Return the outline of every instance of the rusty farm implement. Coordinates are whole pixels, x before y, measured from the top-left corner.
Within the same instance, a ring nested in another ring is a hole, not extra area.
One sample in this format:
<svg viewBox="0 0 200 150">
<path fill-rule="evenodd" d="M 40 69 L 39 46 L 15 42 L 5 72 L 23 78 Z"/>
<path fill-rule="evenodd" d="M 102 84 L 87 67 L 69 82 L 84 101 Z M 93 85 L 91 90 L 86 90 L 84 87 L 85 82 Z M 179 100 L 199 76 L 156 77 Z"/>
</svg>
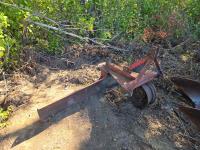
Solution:
<svg viewBox="0 0 200 150">
<path fill-rule="evenodd" d="M 111 89 L 117 86 L 121 86 L 128 94 L 131 98 L 132 94 L 136 91 L 134 90 L 139 88 L 139 89 L 143 91 L 144 94 L 143 99 L 136 99 L 136 101 L 141 101 L 140 105 L 146 106 L 146 105 L 154 103 L 156 98 L 156 91 L 154 86 L 152 82 L 153 79 L 162 75 L 162 73 L 157 59 L 158 51 L 158 50 L 159 49 L 155 48 L 150 50 L 148 54 L 143 58 L 135 61 L 134 63 L 127 67 L 121 68 L 118 66 L 111 63 L 105 63 L 100 65 L 99 67 L 101 71 L 101 75 L 98 81 L 80 90 L 73 93 L 66 97 L 51 104 L 40 109 L 38 109 L 38 113 L 41 120 L 46 120 L 50 117 L 53 116 L 63 110 L 77 102 L 81 101 L 86 100 L 97 94 L 106 92 L 106 90 Z"/>
</svg>

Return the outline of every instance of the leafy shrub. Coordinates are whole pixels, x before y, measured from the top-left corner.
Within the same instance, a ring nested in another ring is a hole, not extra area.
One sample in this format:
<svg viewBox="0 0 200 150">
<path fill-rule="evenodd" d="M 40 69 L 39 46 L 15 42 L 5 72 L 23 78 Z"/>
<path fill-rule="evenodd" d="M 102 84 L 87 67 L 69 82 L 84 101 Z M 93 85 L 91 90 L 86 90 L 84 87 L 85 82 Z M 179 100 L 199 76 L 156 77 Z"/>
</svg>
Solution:
<svg viewBox="0 0 200 150">
<path fill-rule="evenodd" d="M 1 6 L 0 9 L 0 50 L 1 48 L 0 57 L 0 63 L 2 68 L 7 69 L 16 65 L 19 57 L 20 51 L 19 52 L 20 49 L 22 34 L 23 27 L 22 22 L 23 18 L 25 18 L 26 14 L 24 11 L 17 10 L 10 8 L 4 7 L 6 6 Z"/>
<path fill-rule="evenodd" d="M 1 128 L 5 127 L 7 123 L 6 122 L 8 119 L 12 111 L 11 107 L 10 107 L 6 110 L 4 110 L 4 109 L 0 107 L 0 128 Z"/>
</svg>

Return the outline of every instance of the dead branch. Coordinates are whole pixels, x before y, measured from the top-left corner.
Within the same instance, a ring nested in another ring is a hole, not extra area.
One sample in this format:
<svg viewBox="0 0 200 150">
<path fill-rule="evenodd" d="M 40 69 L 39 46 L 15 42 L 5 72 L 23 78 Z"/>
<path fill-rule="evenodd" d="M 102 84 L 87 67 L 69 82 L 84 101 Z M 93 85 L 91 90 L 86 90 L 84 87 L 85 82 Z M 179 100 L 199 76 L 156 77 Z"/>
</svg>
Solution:
<svg viewBox="0 0 200 150">
<path fill-rule="evenodd" d="M 66 35 L 76 38 L 82 41 L 89 42 L 89 41 L 92 42 L 92 43 L 97 45 L 101 47 L 102 48 L 107 48 L 112 49 L 116 51 L 120 51 L 124 52 L 129 50 L 119 48 L 111 45 L 105 45 L 102 43 L 96 41 L 87 37 L 83 37 L 70 32 L 65 31 L 62 29 L 52 26 L 42 23 L 38 22 L 35 22 L 31 20 L 27 20 L 28 22 L 39 26 L 42 27 L 50 29 Z"/>
<path fill-rule="evenodd" d="M 162 48 L 165 50 L 174 50 L 178 48 L 179 47 L 183 47 L 183 46 L 188 44 L 194 40 L 190 37 L 186 39 L 186 40 L 179 44 L 173 47 L 169 46 L 171 47 L 167 49 Z"/>
<path fill-rule="evenodd" d="M 34 22 L 30 20 L 26 20 L 29 22 L 33 24 L 37 25 L 41 27 L 43 27 L 57 31 L 66 35 L 70 35 L 69 36 L 77 38 L 81 40 L 88 40 L 88 39 L 77 35 L 73 33 L 67 32 L 59 28 L 55 27 L 42 23 L 38 22 Z"/>
<path fill-rule="evenodd" d="M 64 34 L 72 37 L 77 38 L 83 41 L 89 42 L 89 41 L 101 47 L 101 48 L 105 48 L 112 49 L 116 51 L 120 51 L 124 52 L 129 50 L 124 49 L 109 45 L 105 45 L 101 43 L 87 37 L 83 37 L 75 34 L 73 33 L 67 32 L 60 28 L 55 27 L 42 23 L 38 22 L 34 22 L 30 20 L 27 21 L 29 22 L 39 26 L 53 30 Z M 34 12 L 31 10 L 27 8 L 21 7 L 14 4 L 11 4 L 3 2 L 0 1 L 0 4 L 10 7 L 17 9 L 26 11 L 31 12 L 32 12 L 31 16 L 37 16 L 45 19 L 59 26 L 59 23 L 58 23 L 52 19 L 49 18 L 43 15 L 38 12 Z"/>
<path fill-rule="evenodd" d="M 5 76 L 5 72 L 2 72 L 2 75 L 4 82 L 5 91 L 4 91 L 1 93 L 0 94 L 3 94 L 4 96 L 3 100 L 1 101 L 0 102 L 0 106 L 4 104 L 6 100 L 6 98 L 8 95 L 9 89 L 8 88 L 7 81 Z"/>
<path fill-rule="evenodd" d="M 109 40 L 109 43 L 111 43 L 117 39 L 117 38 L 123 34 L 123 32 L 121 32 L 117 34 L 112 37 L 113 38 Z"/>
<path fill-rule="evenodd" d="M 7 95 L 8 90 L 7 81 L 5 76 L 5 72 L 3 72 L 3 78 L 5 86 L 6 94 Z"/>
</svg>

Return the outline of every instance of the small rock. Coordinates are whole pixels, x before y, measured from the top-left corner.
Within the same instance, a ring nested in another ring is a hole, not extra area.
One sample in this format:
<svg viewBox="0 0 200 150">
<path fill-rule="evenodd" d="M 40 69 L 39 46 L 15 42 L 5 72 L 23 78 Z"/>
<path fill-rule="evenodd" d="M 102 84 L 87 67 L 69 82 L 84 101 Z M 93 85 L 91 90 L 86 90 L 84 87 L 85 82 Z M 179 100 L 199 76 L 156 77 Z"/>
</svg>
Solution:
<svg viewBox="0 0 200 150">
<path fill-rule="evenodd" d="M 87 81 L 82 77 L 80 77 L 78 80 L 79 84 L 83 84 Z"/>
<path fill-rule="evenodd" d="M 65 84 L 64 87 L 65 90 L 69 89 L 68 88 L 68 84 Z"/>
<path fill-rule="evenodd" d="M 116 142 L 118 140 L 115 138 L 113 138 L 113 141 Z"/>
<path fill-rule="evenodd" d="M 170 114 L 173 112 L 173 108 L 166 104 L 164 105 L 163 106 L 162 104 L 161 109 L 164 110 Z"/>
</svg>

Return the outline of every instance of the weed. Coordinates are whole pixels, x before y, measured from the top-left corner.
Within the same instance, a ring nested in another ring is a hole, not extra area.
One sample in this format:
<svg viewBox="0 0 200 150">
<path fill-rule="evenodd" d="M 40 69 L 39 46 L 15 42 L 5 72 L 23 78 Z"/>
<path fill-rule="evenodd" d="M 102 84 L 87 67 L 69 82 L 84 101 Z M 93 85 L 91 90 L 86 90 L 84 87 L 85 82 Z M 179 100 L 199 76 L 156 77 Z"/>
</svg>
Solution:
<svg viewBox="0 0 200 150">
<path fill-rule="evenodd" d="M 6 126 L 7 124 L 7 122 L 6 122 L 11 114 L 12 110 L 11 106 L 10 108 L 9 106 L 5 111 L 4 109 L 0 107 L 0 128 L 2 128 Z"/>
</svg>

